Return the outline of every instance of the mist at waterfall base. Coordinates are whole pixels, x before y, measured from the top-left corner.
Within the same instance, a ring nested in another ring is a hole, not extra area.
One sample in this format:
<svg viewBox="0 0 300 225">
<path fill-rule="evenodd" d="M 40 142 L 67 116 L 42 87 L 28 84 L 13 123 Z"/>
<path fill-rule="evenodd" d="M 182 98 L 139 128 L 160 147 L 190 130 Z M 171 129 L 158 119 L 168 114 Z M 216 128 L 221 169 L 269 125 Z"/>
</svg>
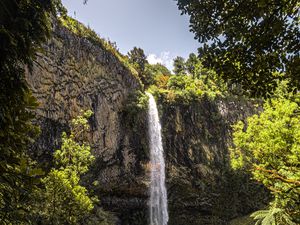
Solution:
<svg viewBox="0 0 300 225">
<path fill-rule="evenodd" d="M 167 197 L 167 193 L 165 183 L 165 165 L 163 151 L 161 132 L 161 126 L 160 122 L 156 103 L 154 97 L 150 93 L 146 93 L 149 97 L 148 120 L 149 134 L 150 156 L 151 182 L 150 187 L 150 199 L 149 203 L 150 217 L 150 225 L 167 225 L 169 217 L 168 218 Z"/>
</svg>

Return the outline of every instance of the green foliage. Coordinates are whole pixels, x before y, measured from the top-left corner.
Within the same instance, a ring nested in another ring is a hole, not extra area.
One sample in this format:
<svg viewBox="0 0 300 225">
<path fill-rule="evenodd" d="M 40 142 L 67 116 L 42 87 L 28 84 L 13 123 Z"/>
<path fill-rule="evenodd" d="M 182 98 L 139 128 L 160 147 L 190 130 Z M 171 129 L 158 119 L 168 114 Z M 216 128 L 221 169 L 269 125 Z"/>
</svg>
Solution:
<svg viewBox="0 0 300 225">
<path fill-rule="evenodd" d="M 129 97 L 128 98 L 128 103 L 127 101 L 126 106 L 124 110 L 124 111 L 131 114 L 136 114 L 142 111 L 146 111 L 148 107 L 148 101 L 149 97 L 144 93 L 140 91 L 136 91 L 132 93 L 131 93 Z"/>
<path fill-rule="evenodd" d="M 300 121 L 299 108 L 300 98 L 299 94 L 287 93 L 287 83 L 281 83 L 275 93 L 274 97 L 266 101 L 263 107 L 264 111 L 258 115 L 251 116 L 247 120 L 247 126 L 242 122 L 238 122 L 234 127 L 233 139 L 235 147 L 231 149 L 231 159 L 232 167 L 236 169 L 245 167 L 251 171 L 254 178 L 265 185 L 272 193 L 276 199 L 276 206 L 284 209 L 294 220 L 300 213 L 299 203 L 300 189 Z"/>
<path fill-rule="evenodd" d="M 154 77 L 161 76 L 159 75 L 170 76 L 171 74 L 171 73 L 167 67 L 159 63 L 153 65 L 147 64 L 150 65 L 152 72 L 154 75 Z"/>
<path fill-rule="evenodd" d="M 226 86 L 221 80 L 217 78 L 216 74 L 213 71 L 205 70 L 206 75 L 200 76 L 200 78 L 194 78 L 190 75 L 180 75 L 182 76 L 175 75 L 169 76 L 167 80 L 166 86 L 156 87 L 158 86 L 151 86 L 149 90 L 150 91 L 159 98 L 166 102 L 171 103 L 179 102 L 183 104 L 188 104 L 192 102 L 192 101 L 196 101 L 200 99 L 205 96 L 212 99 L 216 98 L 217 96 L 221 96 L 225 95 L 227 91 Z"/>
<path fill-rule="evenodd" d="M 142 84 L 144 85 L 144 89 L 146 89 L 151 85 L 162 85 L 166 84 L 165 80 L 169 79 L 165 77 L 172 75 L 171 74 L 171 72 L 163 65 L 158 63 L 158 64 L 153 65 L 148 63 L 146 56 L 143 49 L 135 47 L 127 54 L 128 59 L 131 64 L 136 70 L 138 72 L 138 76 Z"/>
<path fill-rule="evenodd" d="M 133 49 L 128 52 L 128 55 L 130 63 L 134 64 L 138 72 L 141 73 L 145 70 L 145 66 L 147 62 L 145 53 L 144 53 L 143 49 L 135 47 Z"/>
<path fill-rule="evenodd" d="M 143 92 L 138 90 L 136 91 L 131 93 L 128 97 L 127 101 L 123 110 L 123 119 L 125 123 L 126 127 L 135 132 L 139 132 L 140 126 L 142 124 L 144 124 L 148 107 L 148 103 L 149 97 Z"/>
<path fill-rule="evenodd" d="M 295 225 L 297 224 L 293 222 L 288 214 L 283 209 L 272 207 L 274 208 L 272 208 L 268 210 L 262 210 L 254 212 L 251 216 L 252 217 L 258 221 L 254 224 L 257 225 Z"/>
<path fill-rule="evenodd" d="M 174 59 L 173 64 L 174 68 L 173 70 L 176 75 L 186 75 L 186 70 L 185 59 L 182 57 L 178 56 Z"/>
<path fill-rule="evenodd" d="M 192 52 L 189 56 L 189 57 L 186 62 L 186 66 L 187 72 L 195 78 L 196 77 L 200 78 L 199 77 L 201 74 L 202 69 L 203 71 L 203 66 L 201 60 L 193 53 Z"/>
<path fill-rule="evenodd" d="M 93 162 L 94 158 L 91 154 L 90 146 L 84 141 L 84 132 L 89 128 L 87 119 L 92 115 L 92 111 L 86 111 L 85 113 L 72 121 L 72 127 L 70 135 L 63 133 L 62 136 L 62 144 L 61 149 L 55 151 L 54 157 L 57 168 L 53 168 L 46 177 L 41 180 L 45 188 L 40 190 L 40 195 L 42 199 L 40 207 L 40 212 L 44 224 L 78 224 L 85 216 L 85 215 L 90 213 L 93 208 L 93 203 L 98 199 L 89 197 L 87 189 L 80 185 L 80 176 L 88 171 L 89 166 Z"/>
<path fill-rule="evenodd" d="M 218 96 L 223 96 L 227 94 L 227 86 L 222 79 L 220 79 L 214 71 L 203 67 L 201 60 L 194 54 L 192 53 L 186 61 L 182 57 L 178 57 L 174 59 L 174 64 L 175 68 L 174 70 L 175 74 L 171 75 L 169 72 L 167 75 L 161 74 L 156 74 L 154 79 L 155 81 L 151 87 L 150 85 L 149 91 L 153 94 L 159 99 L 168 103 L 175 103 L 190 104 L 192 101 L 196 101 L 206 96 L 212 100 Z"/>
<path fill-rule="evenodd" d="M 206 67 L 212 68 L 227 82 L 241 85 L 243 89 L 248 91 L 250 95 L 255 96 L 265 95 L 275 89 L 277 77 L 274 72 L 285 72 L 283 77 L 278 77 L 281 79 L 291 78 L 290 85 L 300 87 L 299 65 L 300 61 L 299 56 L 299 38 L 300 34 L 299 25 L 299 1 L 295 0 L 256 0 L 250 1 L 238 0 L 234 1 L 226 0 L 205 0 L 197 1 L 177 0 L 179 9 L 190 16 L 190 25 L 191 31 L 195 33 L 195 38 L 199 40 L 202 45 L 199 50 L 200 55 Z"/>
<path fill-rule="evenodd" d="M 164 66 L 160 64 L 156 64 L 152 65 L 147 63 L 145 66 L 144 74 L 144 78 L 145 82 L 144 83 L 146 87 L 147 87 L 154 84 L 158 86 L 165 86 L 169 77 L 171 74 L 171 72 Z"/>
<path fill-rule="evenodd" d="M 148 62 L 146 58 L 146 56 L 143 49 L 135 47 L 133 49 L 128 52 L 127 56 L 129 61 L 133 67 L 134 67 L 138 74 L 138 76 L 141 82 L 144 86 L 146 88 L 154 82 L 154 75 L 152 69 L 152 67 Z"/>
<path fill-rule="evenodd" d="M 28 203 L 30 194 L 37 184 L 36 177 L 40 175 L 41 171 L 37 170 L 27 154 L 28 145 L 31 143 L 38 132 L 38 128 L 30 123 L 34 116 L 32 110 L 38 105 L 30 91 L 25 80 L 25 68 L 31 69 L 36 53 L 43 43 L 50 36 L 51 30 L 51 16 L 55 16 L 62 7 L 59 0 L 45 0 L 41 1 L 33 0 L 0 0 L 0 7 L 0 97 L 0 170 L 1 174 L 0 181 L 0 224 L 12 224 L 27 223 L 28 217 Z"/>
<path fill-rule="evenodd" d="M 121 54 L 118 50 L 115 43 L 113 43 L 110 41 L 102 38 L 94 31 L 93 30 L 74 19 L 64 14 L 59 19 L 60 23 L 69 30 L 73 33 L 79 36 L 87 39 L 93 43 L 97 45 L 98 44 L 99 45 L 106 50 L 112 53 L 135 77 L 138 77 L 138 73 L 134 67 L 129 60 L 129 58 Z"/>
</svg>

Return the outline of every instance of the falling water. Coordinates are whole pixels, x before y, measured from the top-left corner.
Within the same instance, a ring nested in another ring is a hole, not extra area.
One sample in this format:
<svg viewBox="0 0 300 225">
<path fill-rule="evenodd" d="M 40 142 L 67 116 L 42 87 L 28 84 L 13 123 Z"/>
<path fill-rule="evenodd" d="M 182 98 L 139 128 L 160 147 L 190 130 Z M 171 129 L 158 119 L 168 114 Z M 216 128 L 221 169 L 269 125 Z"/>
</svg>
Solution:
<svg viewBox="0 0 300 225">
<path fill-rule="evenodd" d="M 149 132 L 150 154 L 150 158 L 151 162 L 150 166 L 151 170 L 150 198 L 149 206 L 150 208 L 150 225 L 167 225 L 169 217 L 168 218 L 167 199 L 167 195 L 165 183 L 165 164 L 163 154 L 163 150 L 161 134 L 161 126 L 159 120 L 158 112 L 155 100 L 151 94 L 147 93 L 149 97 L 148 122 Z"/>
</svg>

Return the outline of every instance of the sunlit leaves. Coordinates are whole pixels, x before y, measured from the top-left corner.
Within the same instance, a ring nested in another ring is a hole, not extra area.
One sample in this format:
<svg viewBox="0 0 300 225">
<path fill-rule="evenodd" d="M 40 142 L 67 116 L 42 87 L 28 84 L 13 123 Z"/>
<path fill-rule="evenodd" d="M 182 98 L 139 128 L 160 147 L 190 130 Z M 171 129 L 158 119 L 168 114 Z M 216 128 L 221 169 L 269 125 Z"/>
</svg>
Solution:
<svg viewBox="0 0 300 225">
<path fill-rule="evenodd" d="M 300 69 L 299 53 L 300 43 L 299 17 L 300 11 L 298 0 L 260 0 L 248 1 L 240 0 L 234 1 L 224 0 L 203 0 L 197 1 L 177 0 L 179 9 L 190 16 L 190 25 L 191 31 L 195 33 L 195 38 L 199 40 L 202 44 L 199 49 L 200 56 L 205 66 L 214 68 L 218 75 L 230 83 L 241 85 L 246 92 L 253 96 L 265 96 L 270 92 L 274 91 L 278 77 L 274 77 L 274 72 L 281 71 L 285 72 L 283 77 L 278 79 L 291 78 L 291 86 L 300 87 L 299 73 Z"/>
<path fill-rule="evenodd" d="M 239 122 L 234 127 L 233 139 L 235 147 L 231 149 L 231 162 L 234 169 L 243 168 L 249 169 L 256 180 L 264 184 L 277 198 L 279 206 L 284 208 L 290 214 L 299 216 L 300 210 L 299 206 L 300 186 L 300 133 L 299 94 L 292 94 L 285 91 L 286 84 L 280 84 L 276 92 L 274 97 L 266 101 L 263 107 L 263 112 L 258 115 L 255 115 L 248 118 L 246 124 Z"/>
<path fill-rule="evenodd" d="M 45 186 L 45 190 L 41 189 L 40 195 L 43 200 L 41 214 L 50 225 L 54 220 L 54 224 L 78 224 L 81 219 L 93 209 L 94 200 L 89 196 L 86 188 L 80 185 L 80 176 L 88 171 L 89 166 L 93 162 L 94 158 L 91 154 L 91 147 L 84 141 L 84 133 L 89 127 L 87 118 L 88 119 L 93 113 L 89 110 L 72 120 L 72 127 L 70 135 L 63 133 L 62 136 L 62 144 L 61 149 L 55 151 L 54 156 L 57 168 L 53 168 L 50 172 L 42 181 Z"/>
</svg>

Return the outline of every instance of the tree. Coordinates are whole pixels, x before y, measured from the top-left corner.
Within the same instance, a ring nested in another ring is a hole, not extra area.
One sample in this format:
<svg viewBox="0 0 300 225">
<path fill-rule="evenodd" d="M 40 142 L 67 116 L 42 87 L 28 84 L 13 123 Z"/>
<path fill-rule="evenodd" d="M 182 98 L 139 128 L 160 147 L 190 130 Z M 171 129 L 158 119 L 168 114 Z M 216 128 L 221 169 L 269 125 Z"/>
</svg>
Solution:
<svg viewBox="0 0 300 225">
<path fill-rule="evenodd" d="M 164 65 L 158 63 L 156 64 L 149 64 L 147 63 L 145 67 L 145 73 L 144 71 L 146 83 L 144 83 L 146 87 L 154 84 L 160 87 L 166 86 L 168 80 L 171 73 Z"/>
<path fill-rule="evenodd" d="M 151 73 L 155 74 L 155 76 L 161 75 L 170 76 L 171 74 L 171 73 L 167 67 L 159 63 L 155 64 L 149 66 L 151 66 L 151 70 L 154 71 Z"/>
<path fill-rule="evenodd" d="M 133 64 L 134 64 L 138 71 L 140 73 L 144 72 L 145 68 L 145 66 L 147 62 L 146 56 L 143 49 L 135 47 L 130 51 L 128 53 L 129 61 Z"/>
<path fill-rule="evenodd" d="M 88 119 L 93 113 L 89 110 L 72 121 L 72 126 L 70 135 L 66 135 L 65 131 L 62 135 L 62 144 L 61 149 L 55 151 L 54 156 L 56 165 L 42 181 L 45 187 L 39 191 L 41 191 L 40 195 L 42 196 L 41 206 L 39 207 L 41 215 L 43 219 L 43 224 L 78 224 L 85 216 L 85 215 L 90 213 L 93 208 L 93 198 L 89 197 L 87 189 L 80 185 L 80 176 L 88 171 L 89 166 L 93 162 L 94 158 L 91 154 L 91 148 L 84 140 L 84 133 L 89 127 L 87 118 Z"/>
<path fill-rule="evenodd" d="M 28 146 L 36 135 L 38 130 L 36 126 L 32 125 L 31 120 L 34 116 L 32 110 L 38 105 L 35 99 L 32 95 L 25 80 L 25 66 L 30 71 L 37 51 L 41 45 L 49 36 L 51 32 L 51 16 L 56 14 L 61 7 L 60 0 L 29 0 L 25 1 L 17 0 L 0 0 L 0 7 L 0 96 L 0 171 L 0 224 L 11 224 L 26 223 L 27 217 L 27 205 L 31 192 L 36 184 L 34 179 L 40 172 L 33 168 L 33 163 L 27 155 L 27 150 Z"/>
<path fill-rule="evenodd" d="M 203 68 L 202 64 L 199 58 L 193 53 L 192 52 L 189 56 L 189 57 L 186 62 L 186 68 L 189 74 L 192 75 L 193 78 L 199 78 L 200 76 L 201 71 Z"/>
<path fill-rule="evenodd" d="M 185 59 L 182 57 L 178 56 L 174 59 L 173 64 L 174 68 L 173 70 L 176 76 L 177 75 L 186 75 L 186 70 Z"/>
<path fill-rule="evenodd" d="M 274 196 L 274 201 L 271 208 L 281 208 L 298 223 L 300 216 L 300 206 L 299 202 L 300 190 L 300 101 L 300 94 L 287 93 L 287 83 L 281 83 L 277 89 L 273 98 L 266 101 L 263 106 L 264 111 L 258 115 L 251 116 L 247 120 L 247 126 L 242 122 L 237 123 L 234 127 L 233 139 L 235 147 L 231 149 L 232 168 L 245 168 L 251 171 L 254 178 L 268 188 Z"/>
<path fill-rule="evenodd" d="M 195 38 L 199 40 L 203 45 L 199 49 L 200 58 L 203 60 L 204 66 L 215 69 L 217 73 L 229 83 L 239 84 L 253 96 L 265 96 L 268 92 L 272 92 L 276 86 L 276 80 L 281 79 L 290 78 L 291 81 L 290 86 L 296 86 L 300 89 L 300 68 L 299 49 L 300 45 L 299 38 L 300 34 L 299 25 L 299 17 L 300 9 L 299 1 L 295 0 L 255 0 L 251 1 L 237 0 L 233 1 L 225 0 L 203 0 L 197 1 L 177 0 L 179 9 L 184 13 L 190 15 L 190 25 L 191 31 L 195 33 Z M 275 72 L 285 72 L 279 74 Z"/>
</svg>

